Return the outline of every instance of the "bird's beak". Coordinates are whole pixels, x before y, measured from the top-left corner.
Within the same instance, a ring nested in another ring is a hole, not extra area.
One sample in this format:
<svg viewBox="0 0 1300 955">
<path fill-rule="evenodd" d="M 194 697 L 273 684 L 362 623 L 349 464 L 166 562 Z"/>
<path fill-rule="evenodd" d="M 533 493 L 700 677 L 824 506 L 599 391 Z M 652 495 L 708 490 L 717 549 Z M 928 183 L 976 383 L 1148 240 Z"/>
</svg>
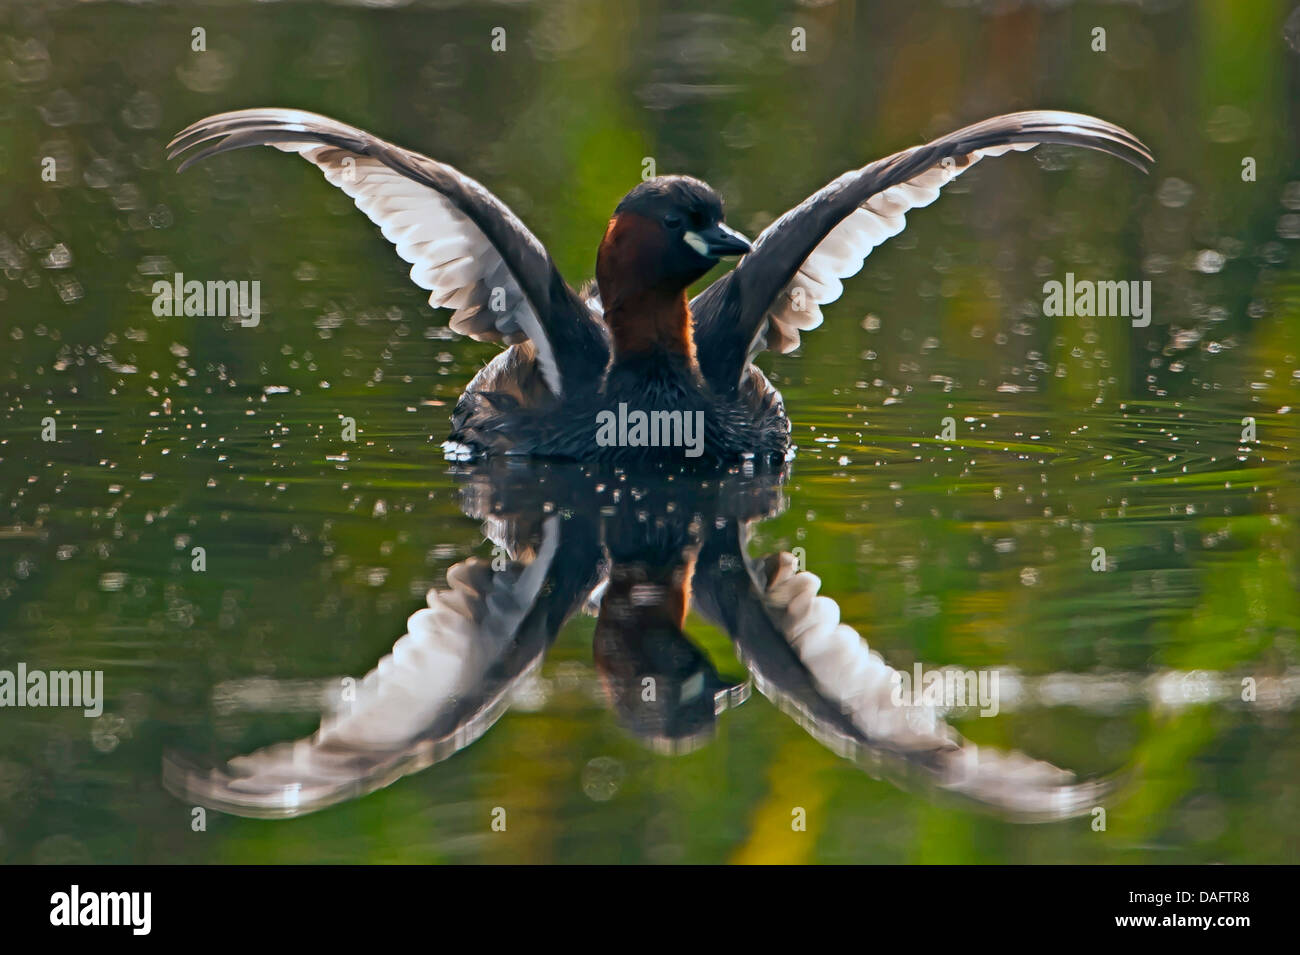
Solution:
<svg viewBox="0 0 1300 955">
<path fill-rule="evenodd" d="M 744 236 L 719 221 L 708 228 L 694 232 L 688 232 L 685 236 L 686 241 L 701 254 L 710 258 L 717 258 L 733 255 L 742 255 L 751 251 L 751 244 Z"/>
</svg>

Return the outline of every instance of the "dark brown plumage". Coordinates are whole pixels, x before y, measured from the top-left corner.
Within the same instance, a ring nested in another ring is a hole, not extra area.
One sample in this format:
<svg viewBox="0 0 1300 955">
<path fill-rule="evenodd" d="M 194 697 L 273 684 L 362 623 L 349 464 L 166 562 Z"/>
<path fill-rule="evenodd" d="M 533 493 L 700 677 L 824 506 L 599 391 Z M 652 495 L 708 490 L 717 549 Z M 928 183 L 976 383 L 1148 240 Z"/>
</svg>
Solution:
<svg viewBox="0 0 1300 955">
<path fill-rule="evenodd" d="M 575 293 L 563 280 L 543 246 L 503 204 L 478 183 L 449 166 L 319 115 L 292 110 L 256 109 L 211 116 L 180 132 L 170 155 L 188 154 L 180 168 L 227 150 L 263 144 L 302 154 L 354 199 L 412 265 L 412 280 L 431 291 L 431 305 L 456 309 L 449 326 L 476 339 L 501 341 L 511 346 L 471 380 L 455 410 L 445 452 L 456 459 L 503 453 L 673 467 L 725 467 L 744 461 L 771 464 L 789 459 L 789 425 L 780 395 L 752 362 L 761 350 L 790 351 L 822 320 L 820 307 L 840 297 L 843 279 L 857 273 L 871 249 L 904 227 L 904 213 L 936 199 L 941 187 L 982 158 L 1049 142 L 1105 151 L 1144 170 L 1153 158 L 1140 141 L 1120 127 L 1082 114 L 1037 110 L 994 117 L 846 173 L 782 216 L 750 244 L 723 224 L 722 200 L 706 184 L 686 176 L 657 177 L 635 187 L 618 205 L 596 256 L 597 292 Z M 696 454 L 674 444 L 642 444 L 601 440 L 600 417 L 627 410 L 700 416 L 704 445 Z M 688 303 L 685 290 L 726 255 L 743 254 L 739 265 Z"/>
</svg>

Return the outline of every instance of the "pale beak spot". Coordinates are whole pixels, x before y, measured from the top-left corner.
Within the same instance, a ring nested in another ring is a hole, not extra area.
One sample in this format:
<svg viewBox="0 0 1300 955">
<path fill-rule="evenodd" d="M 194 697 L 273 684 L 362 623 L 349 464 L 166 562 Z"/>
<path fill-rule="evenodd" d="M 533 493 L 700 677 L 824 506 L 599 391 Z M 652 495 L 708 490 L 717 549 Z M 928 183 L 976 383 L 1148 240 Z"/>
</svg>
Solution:
<svg viewBox="0 0 1300 955">
<path fill-rule="evenodd" d="M 708 257 L 710 255 L 708 243 L 695 231 L 686 231 L 683 235 L 684 241 L 694 250 L 702 256 Z"/>
</svg>

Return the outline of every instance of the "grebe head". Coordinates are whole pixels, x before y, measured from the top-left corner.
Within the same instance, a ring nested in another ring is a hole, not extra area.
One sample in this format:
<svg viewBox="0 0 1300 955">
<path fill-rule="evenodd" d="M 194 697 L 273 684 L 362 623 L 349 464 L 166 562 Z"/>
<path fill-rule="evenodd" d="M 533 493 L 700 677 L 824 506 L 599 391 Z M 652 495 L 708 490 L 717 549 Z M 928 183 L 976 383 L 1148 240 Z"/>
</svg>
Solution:
<svg viewBox="0 0 1300 955">
<path fill-rule="evenodd" d="M 617 206 L 597 255 L 597 276 L 605 302 L 619 290 L 661 289 L 670 292 L 680 292 L 711 269 L 723 256 L 742 255 L 750 250 L 750 242 L 723 223 L 723 204 L 717 193 L 703 181 L 685 176 L 662 176 L 645 181 L 629 192 Z"/>
</svg>

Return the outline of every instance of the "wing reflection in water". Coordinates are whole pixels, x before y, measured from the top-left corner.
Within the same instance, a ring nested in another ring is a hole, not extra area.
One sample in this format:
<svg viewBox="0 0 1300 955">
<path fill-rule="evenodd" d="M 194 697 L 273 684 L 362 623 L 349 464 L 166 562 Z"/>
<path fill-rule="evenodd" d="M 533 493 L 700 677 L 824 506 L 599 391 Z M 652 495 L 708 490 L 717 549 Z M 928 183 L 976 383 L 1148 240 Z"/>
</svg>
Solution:
<svg viewBox="0 0 1300 955">
<path fill-rule="evenodd" d="M 819 595 L 820 581 L 785 552 L 754 559 L 746 552 L 749 527 L 785 508 L 781 475 L 634 479 L 617 472 L 511 460 L 461 471 L 463 512 L 482 521 L 485 533 L 510 560 L 467 559 L 447 571 L 448 588 L 432 591 L 389 654 L 356 686 L 355 701 L 326 716 L 314 736 L 257 750 L 214 770 L 173 753 L 164 759 L 164 784 L 182 799 L 237 815 L 276 818 L 296 816 L 364 795 L 454 754 L 483 735 L 508 708 L 512 692 L 537 668 L 566 621 L 585 607 L 597 615 L 592 653 L 608 704 L 621 725 L 658 752 L 681 753 L 707 743 L 721 715 L 748 697 L 749 684 L 726 680 L 683 629 L 690 607 L 729 634 L 756 687 L 820 742 L 873 774 L 928 793 L 946 792 L 1020 822 L 1064 819 L 1090 812 L 1112 787 L 1113 780 L 1076 781 L 1072 773 L 1014 751 L 975 746 L 946 723 L 935 706 L 896 705 L 896 672 L 845 622 L 832 598 Z"/>
</svg>

